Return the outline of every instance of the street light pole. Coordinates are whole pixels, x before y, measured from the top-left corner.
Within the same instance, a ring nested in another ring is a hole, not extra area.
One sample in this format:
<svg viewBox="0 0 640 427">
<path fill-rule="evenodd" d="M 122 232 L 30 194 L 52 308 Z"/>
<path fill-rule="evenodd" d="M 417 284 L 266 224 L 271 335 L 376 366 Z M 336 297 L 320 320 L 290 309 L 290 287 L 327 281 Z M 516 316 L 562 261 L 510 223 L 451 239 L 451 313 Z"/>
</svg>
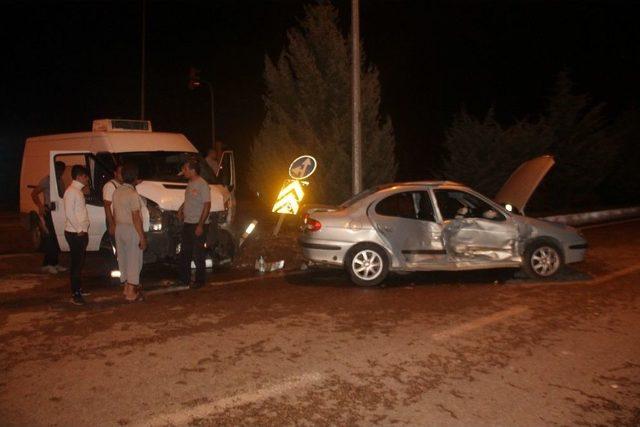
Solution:
<svg viewBox="0 0 640 427">
<path fill-rule="evenodd" d="M 215 133 L 215 120 L 214 95 L 213 88 L 210 82 L 203 80 L 199 80 L 203 83 L 206 84 L 209 90 L 210 95 L 211 111 L 211 125 L 212 143 L 212 147 L 216 148 L 215 147 L 216 138 Z"/>
<path fill-rule="evenodd" d="M 141 61 L 141 70 L 140 93 L 141 104 L 140 113 L 140 119 L 143 120 L 145 119 L 145 68 L 146 44 L 146 1 L 142 0 L 142 20 Z"/>
<path fill-rule="evenodd" d="M 359 0 L 352 0 L 352 135 L 353 139 L 352 146 L 352 190 L 354 195 L 362 191 L 362 152 L 361 129 L 361 104 L 360 81 L 360 46 L 359 13 Z"/>
</svg>

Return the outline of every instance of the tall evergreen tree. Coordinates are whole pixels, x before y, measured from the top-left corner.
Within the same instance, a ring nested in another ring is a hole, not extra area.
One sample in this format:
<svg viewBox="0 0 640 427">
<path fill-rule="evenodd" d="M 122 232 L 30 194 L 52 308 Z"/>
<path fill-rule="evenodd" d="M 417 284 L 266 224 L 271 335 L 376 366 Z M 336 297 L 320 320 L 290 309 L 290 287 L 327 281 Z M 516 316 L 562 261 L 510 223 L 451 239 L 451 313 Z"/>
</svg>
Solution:
<svg viewBox="0 0 640 427">
<path fill-rule="evenodd" d="M 446 134 L 445 147 L 448 153 L 441 174 L 442 178 L 462 182 L 485 194 L 494 196 L 512 172 L 525 160 L 544 154 L 551 140 L 550 130 L 542 124 L 532 124 L 525 120 L 518 122 L 510 127 L 504 128 L 495 118 L 493 109 L 490 109 L 484 118 L 480 120 L 470 115 L 464 109 L 456 116 L 452 125 Z"/>
<path fill-rule="evenodd" d="M 489 195 L 494 195 L 512 172 L 523 162 L 539 155 L 552 154 L 556 160 L 555 166 L 532 201 L 534 208 L 561 208 L 568 207 L 579 208 L 580 204 L 594 203 L 598 187 L 605 177 L 617 150 L 618 139 L 607 125 L 603 113 L 604 104 L 592 105 L 588 94 L 573 94 L 573 85 L 567 72 L 561 72 L 558 76 L 545 113 L 540 117 L 521 120 L 510 126 L 503 126 L 495 118 L 491 108 L 483 120 L 471 116 L 464 111 L 457 115 L 447 133 L 444 145 L 448 154 L 441 173 L 444 178 L 461 181 Z"/>
<path fill-rule="evenodd" d="M 301 154 L 312 154 L 318 161 L 318 170 L 313 176 L 308 200 L 327 203 L 341 202 L 351 195 L 351 92 L 350 53 L 347 40 L 338 29 L 338 12 L 330 3 L 305 7 L 305 16 L 299 27 L 290 29 L 287 34 L 288 44 L 276 61 L 265 58 L 265 73 L 266 93 L 264 97 L 266 113 L 261 130 L 252 144 L 249 175 L 254 189 L 272 198 L 286 177 L 289 162 Z M 394 153 L 395 140 L 390 119 L 380 116 L 380 86 L 376 67 L 370 66 L 361 71 L 363 158 L 363 180 L 365 187 L 393 180 L 397 168 Z M 366 63 L 363 54 L 362 63 Z"/>
<path fill-rule="evenodd" d="M 596 192 L 599 185 L 605 178 L 617 151 L 617 139 L 607 123 L 603 112 L 605 105 L 602 103 L 594 105 L 588 94 L 575 94 L 572 82 L 567 71 L 562 71 L 558 75 L 543 122 L 553 131 L 553 140 L 548 151 L 555 156 L 556 165 L 545 183 L 543 192 L 555 198 L 554 205 L 560 207 L 585 203 L 593 203 L 597 197 Z"/>
<path fill-rule="evenodd" d="M 623 113 L 613 126 L 613 133 L 618 142 L 618 151 L 609 170 L 609 175 L 602 185 L 601 191 L 606 202 L 625 205 L 638 205 L 640 201 L 640 174 L 639 170 L 640 160 L 640 110 L 632 109 Z"/>
</svg>

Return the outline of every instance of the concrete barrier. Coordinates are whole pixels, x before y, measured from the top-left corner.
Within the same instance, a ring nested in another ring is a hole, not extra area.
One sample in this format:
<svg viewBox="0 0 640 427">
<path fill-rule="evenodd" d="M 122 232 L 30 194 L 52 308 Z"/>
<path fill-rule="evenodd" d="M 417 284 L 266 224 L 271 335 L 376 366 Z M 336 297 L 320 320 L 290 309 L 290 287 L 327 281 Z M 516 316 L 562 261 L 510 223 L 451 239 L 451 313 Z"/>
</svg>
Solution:
<svg viewBox="0 0 640 427">
<path fill-rule="evenodd" d="M 627 208 L 611 209 L 598 211 L 550 216 L 539 218 L 543 220 L 565 224 L 573 226 L 579 226 L 597 223 L 602 223 L 619 220 L 640 217 L 640 207 L 631 207 Z"/>
</svg>

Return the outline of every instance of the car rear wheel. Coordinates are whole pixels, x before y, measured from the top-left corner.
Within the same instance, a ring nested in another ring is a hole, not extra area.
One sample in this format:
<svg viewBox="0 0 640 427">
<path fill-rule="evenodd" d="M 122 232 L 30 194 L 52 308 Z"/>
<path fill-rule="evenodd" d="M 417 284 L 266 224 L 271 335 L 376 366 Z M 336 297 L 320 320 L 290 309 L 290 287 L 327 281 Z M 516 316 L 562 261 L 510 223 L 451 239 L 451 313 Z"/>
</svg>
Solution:
<svg viewBox="0 0 640 427">
<path fill-rule="evenodd" d="M 558 273 L 563 265 L 563 259 L 562 254 L 558 246 L 553 243 L 546 241 L 540 241 L 534 243 L 527 248 L 524 255 L 523 270 L 529 277 L 537 279 L 544 279 L 552 277 Z"/>
<path fill-rule="evenodd" d="M 387 275 L 389 267 L 387 256 L 383 249 L 378 246 L 371 244 L 364 244 L 358 246 L 351 251 L 346 264 L 351 280 L 358 286 L 376 286 L 383 282 Z"/>
</svg>

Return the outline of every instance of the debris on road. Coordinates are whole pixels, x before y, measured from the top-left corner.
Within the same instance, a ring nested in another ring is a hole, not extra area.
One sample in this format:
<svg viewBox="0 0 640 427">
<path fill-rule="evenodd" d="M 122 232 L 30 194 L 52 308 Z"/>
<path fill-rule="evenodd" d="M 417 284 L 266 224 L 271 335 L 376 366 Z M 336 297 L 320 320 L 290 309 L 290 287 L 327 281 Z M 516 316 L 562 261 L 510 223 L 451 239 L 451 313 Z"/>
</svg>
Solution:
<svg viewBox="0 0 640 427">
<path fill-rule="evenodd" d="M 265 221 L 263 227 L 254 231 L 251 239 L 247 239 L 239 252 L 233 261 L 233 268 L 238 269 L 245 269 L 252 266 L 255 268 L 256 261 L 261 256 L 267 254 L 270 258 L 283 261 L 286 266 L 292 267 L 299 266 L 305 261 L 297 241 L 298 231 L 292 227 L 282 229 L 277 237 L 272 236 L 268 229 L 269 224 Z"/>
<path fill-rule="evenodd" d="M 273 262 L 266 262 L 263 256 L 260 256 L 256 261 L 255 265 L 255 269 L 260 273 L 271 272 L 283 269 L 284 267 L 285 261 L 281 260 Z"/>
</svg>

